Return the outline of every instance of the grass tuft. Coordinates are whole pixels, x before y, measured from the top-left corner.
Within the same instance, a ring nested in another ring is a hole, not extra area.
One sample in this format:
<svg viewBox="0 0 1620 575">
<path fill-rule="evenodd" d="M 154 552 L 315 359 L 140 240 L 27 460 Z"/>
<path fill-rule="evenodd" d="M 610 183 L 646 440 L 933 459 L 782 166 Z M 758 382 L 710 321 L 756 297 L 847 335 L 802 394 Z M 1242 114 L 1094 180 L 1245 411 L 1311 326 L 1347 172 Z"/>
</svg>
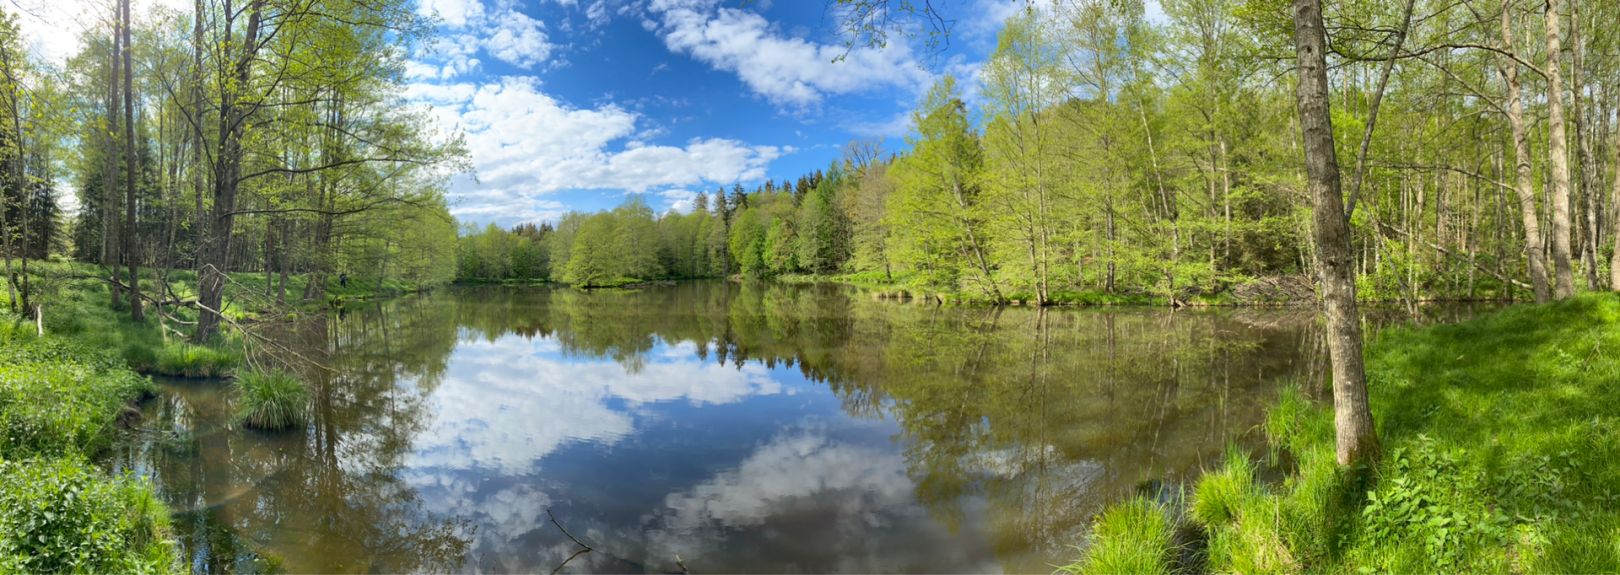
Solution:
<svg viewBox="0 0 1620 575">
<path fill-rule="evenodd" d="M 308 393 L 304 384 L 293 375 L 283 372 L 249 372 L 239 375 L 235 384 L 238 394 L 237 419 L 246 426 L 266 430 L 279 430 L 301 425 L 305 420 L 308 407 Z"/>
<path fill-rule="evenodd" d="M 1166 510 L 1158 504 L 1144 497 L 1138 496 L 1110 507 L 1099 516 L 1093 526 L 1091 544 L 1083 561 L 1060 568 L 1064 572 L 1079 574 L 1167 574 L 1171 571 L 1174 549 L 1172 545 L 1173 527 Z"/>
<path fill-rule="evenodd" d="M 240 362 L 239 357 L 233 352 L 213 347 L 176 342 L 165 346 L 156 352 L 155 360 L 149 372 L 161 375 L 192 378 L 221 378 L 230 375 Z"/>
<path fill-rule="evenodd" d="M 1247 454 L 1234 448 L 1229 450 L 1225 463 L 1220 470 L 1204 475 L 1197 484 L 1189 513 L 1194 521 L 1207 527 L 1223 525 L 1233 521 L 1244 499 L 1250 497 L 1255 489 L 1253 466 Z"/>
</svg>

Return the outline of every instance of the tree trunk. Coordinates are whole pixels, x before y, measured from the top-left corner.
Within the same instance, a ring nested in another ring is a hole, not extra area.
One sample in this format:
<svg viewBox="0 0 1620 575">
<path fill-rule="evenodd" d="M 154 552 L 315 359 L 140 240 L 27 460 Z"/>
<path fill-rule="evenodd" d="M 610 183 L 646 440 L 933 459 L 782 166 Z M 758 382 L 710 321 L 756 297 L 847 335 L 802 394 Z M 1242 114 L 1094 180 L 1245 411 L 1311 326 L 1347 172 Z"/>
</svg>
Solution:
<svg viewBox="0 0 1620 575">
<path fill-rule="evenodd" d="M 102 204 L 101 216 L 102 230 L 101 263 L 111 270 L 108 284 L 111 306 L 116 307 L 121 303 L 121 291 L 117 268 L 120 261 L 119 257 L 120 219 L 118 215 L 117 189 L 119 166 L 116 150 L 119 146 L 114 135 L 118 132 L 119 116 L 117 109 L 119 95 L 120 57 L 121 36 L 115 21 L 110 44 L 112 50 L 108 65 L 105 119 L 108 126 L 103 135 L 106 154 L 103 187 L 99 198 Z"/>
<path fill-rule="evenodd" d="M 1614 164 L 1615 172 L 1612 183 L 1613 189 L 1610 197 L 1612 205 L 1620 207 L 1620 122 L 1616 122 L 1614 143 L 1612 145 L 1615 158 Z M 1620 243 L 1616 247 L 1611 257 L 1610 268 L 1610 290 L 1620 291 Z M 1610 221 L 1611 229 L 1611 238 L 1616 242 L 1620 242 L 1620 217 L 1612 217 Z"/>
<path fill-rule="evenodd" d="M 1379 450 L 1378 441 L 1370 410 L 1362 352 L 1363 339 L 1357 302 L 1349 223 L 1345 216 L 1329 101 L 1330 96 L 1326 65 L 1326 42 L 1320 0 L 1294 0 L 1294 24 L 1298 74 L 1297 99 L 1303 138 L 1308 186 L 1313 203 L 1314 232 L 1327 326 L 1327 338 L 1332 368 L 1337 461 L 1343 467 L 1377 459 Z"/>
<path fill-rule="evenodd" d="M 1580 180 L 1580 195 L 1585 218 L 1580 222 L 1583 226 L 1582 259 L 1584 275 L 1589 289 L 1595 291 L 1601 289 L 1598 274 L 1597 256 L 1599 248 L 1601 200 L 1598 190 L 1597 165 L 1586 120 L 1584 39 L 1582 33 L 1579 9 L 1580 1 L 1571 4 L 1572 102 L 1574 129 L 1581 169 Z"/>
<path fill-rule="evenodd" d="M 123 250 L 129 278 L 128 285 L 132 320 L 144 321 L 144 312 L 139 283 L 139 259 L 136 218 L 137 206 L 136 184 L 137 176 L 136 157 L 134 145 L 134 98 L 132 86 L 131 27 L 130 0 L 121 0 L 120 7 L 123 78 L 124 142 L 122 153 L 125 171 L 125 218 L 123 240 Z"/>
<path fill-rule="evenodd" d="M 1523 109 L 1518 62 L 1510 57 L 1503 57 L 1503 66 L 1508 92 L 1508 116 L 1512 131 L 1515 155 L 1515 190 L 1521 210 L 1527 264 L 1535 300 L 1539 302 L 1549 301 L 1550 297 L 1544 250 L 1532 180 L 1532 169 L 1527 134 L 1523 116 Z M 1514 49 L 1510 0 L 1503 0 L 1501 31 L 1504 51 L 1511 53 Z"/>
<path fill-rule="evenodd" d="M 252 64 L 255 58 L 264 0 L 253 0 L 249 8 L 249 19 L 244 32 L 241 51 L 236 57 L 230 86 L 221 91 L 219 114 L 219 153 L 216 157 L 213 210 L 210 236 L 199 254 L 201 271 L 199 277 L 199 321 L 194 340 L 207 341 L 216 333 L 222 318 L 219 314 L 228 267 L 236 198 L 241 168 L 243 127 L 247 114 L 238 105 L 236 92 L 244 90 L 251 80 Z"/>
<path fill-rule="evenodd" d="M 1546 15 L 1546 42 L 1548 57 L 1546 69 L 1549 85 L 1548 95 L 1549 109 L 1549 149 L 1552 190 L 1552 255 L 1555 275 L 1554 298 L 1561 299 L 1571 297 L 1574 291 L 1572 265 L 1570 199 L 1570 176 L 1563 102 L 1564 97 L 1561 77 L 1560 0 L 1548 0 Z"/>
</svg>

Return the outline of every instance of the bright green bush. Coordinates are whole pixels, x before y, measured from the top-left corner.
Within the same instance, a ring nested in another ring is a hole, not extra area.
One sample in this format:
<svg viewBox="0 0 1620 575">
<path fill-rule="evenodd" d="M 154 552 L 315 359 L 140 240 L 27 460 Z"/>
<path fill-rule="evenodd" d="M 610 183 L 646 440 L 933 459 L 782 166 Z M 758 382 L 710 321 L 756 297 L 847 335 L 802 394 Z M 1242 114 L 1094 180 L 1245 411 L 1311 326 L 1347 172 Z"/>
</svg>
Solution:
<svg viewBox="0 0 1620 575">
<path fill-rule="evenodd" d="M 238 377 L 235 384 L 238 393 L 237 419 L 246 426 L 268 430 L 278 430 L 300 425 L 305 421 L 308 408 L 308 393 L 304 384 L 293 375 L 283 372 L 247 372 Z"/>
<path fill-rule="evenodd" d="M 178 573 L 176 552 L 168 540 L 168 513 L 145 483 L 129 478 L 106 479 L 90 466 L 72 458 L 50 460 L 0 461 L 0 573 Z"/>
</svg>

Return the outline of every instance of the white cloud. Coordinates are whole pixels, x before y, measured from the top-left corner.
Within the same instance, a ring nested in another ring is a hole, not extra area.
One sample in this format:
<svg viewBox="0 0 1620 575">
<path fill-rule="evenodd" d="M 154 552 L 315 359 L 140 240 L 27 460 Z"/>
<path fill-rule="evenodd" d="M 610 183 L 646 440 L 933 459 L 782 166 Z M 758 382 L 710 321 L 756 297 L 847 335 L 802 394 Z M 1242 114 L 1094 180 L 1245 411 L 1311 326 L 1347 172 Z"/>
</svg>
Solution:
<svg viewBox="0 0 1620 575">
<path fill-rule="evenodd" d="M 649 8 L 657 16 L 656 29 L 670 51 L 687 54 L 717 69 L 734 72 L 749 89 L 780 105 L 805 106 L 817 103 L 826 96 L 868 92 L 887 86 L 918 93 L 932 81 L 932 75 L 921 66 L 905 43 L 895 42 L 884 48 L 858 48 L 847 50 L 844 46 L 818 43 L 782 35 L 762 16 L 745 10 L 715 6 L 711 0 L 653 0 Z"/>
<path fill-rule="evenodd" d="M 419 14 L 439 17 L 447 33 L 433 43 L 432 50 L 422 58 L 438 61 L 436 65 L 418 61 L 406 71 L 412 78 L 432 78 L 449 79 L 473 71 L 479 64 L 476 54 L 480 50 L 493 58 L 525 70 L 533 69 L 549 61 L 556 48 L 546 32 L 544 23 L 519 10 L 516 3 L 510 0 L 500 0 L 492 9 L 479 0 L 423 0 L 416 6 Z"/>
<path fill-rule="evenodd" d="M 453 187 L 457 216 L 508 223 L 530 219 L 548 219 L 558 210 L 534 198 L 544 194 L 573 189 L 607 189 L 634 192 L 682 188 L 707 183 L 726 183 L 762 179 L 768 163 L 792 149 L 772 146 L 758 146 L 723 138 L 695 138 L 682 145 L 654 145 L 637 140 L 640 116 L 611 104 L 591 109 L 574 108 L 541 91 L 538 81 L 531 77 L 508 77 L 487 83 L 414 84 L 406 95 L 431 105 L 441 124 L 462 129 L 478 180 L 459 179 Z"/>
<path fill-rule="evenodd" d="M 484 8 L 481 0 L 420 0 L 417 9 L 420 14 L 439 17 L 448 26 L 454 28 L 461 28 L 482 21 L 484 14 Z"/>
<path fill-rule="evenodd" d="M 516 10 L 510 10 L 498 22 L 483 43 L 485 50 L 498 59 L 528 70 L 548 60 L 552 47 L 543 29 L 542 23 Z"/>
<path fill-rule="evenodd" d="M 61 63 L 81 49 L 81 38 L 98 25 L 112 19 L 112 4 L 104 0 L 7 0 L 5 9 L 18 17 L 19 26 L 25 47 L 48 62 Z M 131 15 L 138 21 L 144 21 L 160 9 L 190 13 L 193 0 L 131 0 Z"/>
</svg>

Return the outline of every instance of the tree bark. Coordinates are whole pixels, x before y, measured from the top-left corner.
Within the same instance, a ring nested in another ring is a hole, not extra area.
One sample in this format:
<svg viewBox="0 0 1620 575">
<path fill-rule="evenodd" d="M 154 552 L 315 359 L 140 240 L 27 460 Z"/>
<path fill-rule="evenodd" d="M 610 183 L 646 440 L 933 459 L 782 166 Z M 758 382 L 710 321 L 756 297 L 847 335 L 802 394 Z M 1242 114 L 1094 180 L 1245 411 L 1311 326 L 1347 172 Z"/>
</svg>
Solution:
<svg viewBox="0 0 1620 575">
<path fill-rule="evenodd" d="M 229 261 L 231 238 L 234 226 L 235 204 L 242 162 L 242 143 L 246 113 L 237 101 L 237 92 L 245 90 L 251 80 L 252 65 L 255 59 L 264 0 L 252 0 L 248 10 L 248 22 L 244 31 L 240 54 L 235 55 L 230 85 L 222 87 L 219 111 L 219 150 L 214 171 L 214 202 L 210 236 L 199 254 L 201 270 L 199 276 L 199 318 L 194 340 L 205 341 L 214 336 L 222 319 L 219 314 Z"/>
<path fill-rule="evenodd" d="M 105 119 L 107 123 L 107 129 L 103 134 L 105 149 L 105 171 L 100 198 L 102 204 L 101 217 L 102 230 L 101 263 L 111 270 L 108 284 L 111 306 L 118 307 L 121 301 L 121 291 L 117 268 L 120 261 L 119 257 L 120 219 L 118 215 L 117 189 L 119 166 L 116 150 L 119 146 L 115 135 L 118 131 L 120 117 L 117 110 L 119 94 L 120 58 L 121 35 L 115 18 L 110 45 L 111 51 L 108 65 Z"/>
<path fill-rule="evenodd" d="M 1587 124 L 1585 92 L 1585 48 L 1580 19 L 1579 9 L 1580 1 L 1571 3 L 1571 26 L 1570 33 L 1572 65 L 1571 72 L 1572 96 L 1572 113 L 1577 150 L 1580 160 L 1580 196 L 1585 217 L 1580 222 L 1583 226 L 1582 258 L 1583 270 L 1588 289 L 1595 291 L 1601 289 L 1598 274 L 1597 256 L 1600 244 L 1600 220 L 1602 201 L 1598 189 L 1597 165 Z"/>
<path fill-rule="evenodd" d="M 136 221 L 137 203 L 136 183 L 137 177 L 137 161 L 134 144 L 134 99 L 132 86 L 131 27 L 130 0 L 120 0 L 121 33 L 121 53 L 123 72 L 124 142 L 122 153 L 125 171 L 125 216 L 123 240 L 123 252 L 129 278 L 131 317 L 137 322 L 145 320 L 139 285 L 139 258 Z"/>
<path fill-rule="evenodd" d="M 1313 204 L 1314 233 L 1327 327 L 1327 338 L 1332 368 L 1337 462 L 1343 467 L 1376 460 L 1380 448 L 1370 409 L 1362 351 L 1363 340 L 1357 301 L 1349 225 L 1345 215 L 1332 123 L 1325 49 L 1326 40 L 1320 0 L 1293 0 L 1293 14 L 1298 74 L 1297 101 L 1303 138 L 1308 186 Z"/>
<path fill-rule="evenodd" d="M 1571 297 L 1574 291 L 1571 248 L 1570 179 L 1561 74 L 1560 0 L 1548 0 L 1545 23 L 1548 60 L 1546 71 L 1548 77 L 1549 127 L 1549 149 L 1552 190 L 1552 254 L 1555 278 L 1554 297 L 1560 299 Z"/>
<path fill-rule="evenodd" d="M 1508 92 L 1508 118 L 1511 126 L 1515 155 L 1515 192 L 1518 199 L 1522 218 L 1527 265 L 1535 300 L 1539 303 L 1550 301 L 1550 290 L 1544 257 L 1545 253 L 1533 189 L 1531 164 L 1527 132 L 1523 116 L 1523 108 L 1518 61 L 1511 57 L 1503 56 L 1503 66 Z M 1504 51 L 1511 54 L 1514 49 L 1510 0 L 1503 0 L 1501 30 Z"/>
<path fill-rule="evenodd" d="M 1610 197 L 1612 206 L 1620 206 L 1620 122 L 1616 122 L 1614 143 L 1612 145 L 1615 157 L 1614 168 L 1615 173 L 1612 181 L 1613 189 Z M 1620 243 L 1616 247 L 1611 257 L 1610 268 L 1610 290 L 1620 291 Z M 1620 242 L 1620 217 L 1612 217 L 1610 221 L 1611 229 L 1611 238 L 1616 242 Z"/>
</svg>

